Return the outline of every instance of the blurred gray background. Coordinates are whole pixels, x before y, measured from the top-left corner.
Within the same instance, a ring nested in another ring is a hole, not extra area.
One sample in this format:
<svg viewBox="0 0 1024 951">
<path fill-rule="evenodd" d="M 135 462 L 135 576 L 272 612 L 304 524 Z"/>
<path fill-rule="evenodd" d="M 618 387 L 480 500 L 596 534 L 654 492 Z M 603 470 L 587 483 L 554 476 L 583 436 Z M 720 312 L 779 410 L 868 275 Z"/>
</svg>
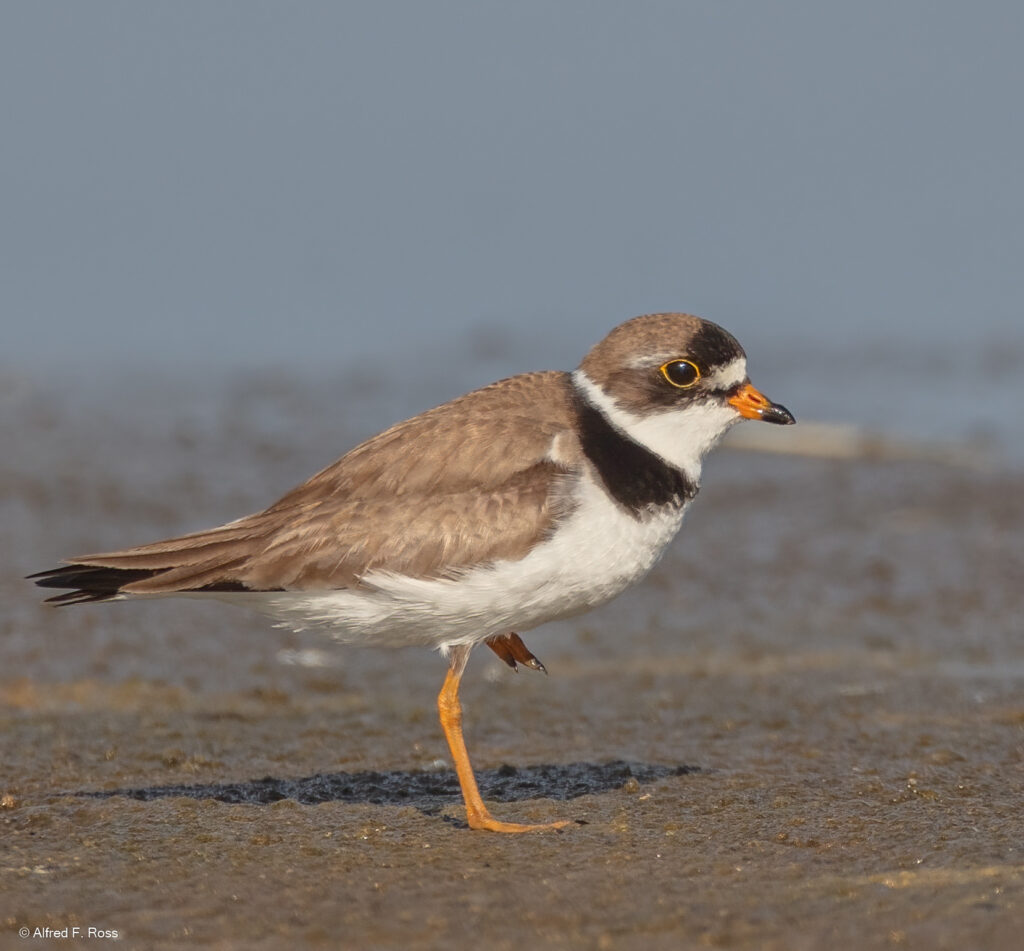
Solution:
<svg viewBox="0 0 1024 951">
<path fill-rule="evenodd" d="M 711 317 L 734 331 L 749 351 L 754 381 L 804 419 L 846 420 L 923 438 L 986 436 L 1013 452 L 1022 445 L 1024 246 L 1023 6 L 1014 2 L 609 2 L 602 0 L 491 2 L 267 2 L 125 3 L 4 3 L 0 17 L 2 378 L 44 387 L 158 377 L 195 380 L 259 369 L 307 377 L 361 373 L 384 384 L 434 375 L 438 399 L 519 369 L 572 366 L 613 324 L 638 313 L 675 308 Z M 412 399 L 400 415 L 426 407 Z"/>
</svg>

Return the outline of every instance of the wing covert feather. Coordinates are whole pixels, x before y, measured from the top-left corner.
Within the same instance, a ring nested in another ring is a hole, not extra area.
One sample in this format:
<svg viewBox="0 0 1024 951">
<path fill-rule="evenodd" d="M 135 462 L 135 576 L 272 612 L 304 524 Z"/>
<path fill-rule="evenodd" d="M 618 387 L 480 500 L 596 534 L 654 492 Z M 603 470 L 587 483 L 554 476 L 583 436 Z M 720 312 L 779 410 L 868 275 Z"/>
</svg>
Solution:
<svg viewBox="0 0 1024 951">
<path fill-rule="evenodd" d="M 124 585 L 125 593 L 164 593 L 238 584 L 251 589 L 313 589 L 351 587 L 368 571 L 385 570 L 416 576 L 446 576 L 473 564 L 504 558 L 518 559 L 549 532 L 570 505 L 563 478 L 578 465 L 582 456 L 572 430 L 571 386 L 567 373 L 541 372 L 502 380 L 396 425 L 360 445 L 262 511 L 217 528 L 121 551 L 73 558 L 74 563 L 126 569 L 157 569 L 153 576 Z"/>
</svg>

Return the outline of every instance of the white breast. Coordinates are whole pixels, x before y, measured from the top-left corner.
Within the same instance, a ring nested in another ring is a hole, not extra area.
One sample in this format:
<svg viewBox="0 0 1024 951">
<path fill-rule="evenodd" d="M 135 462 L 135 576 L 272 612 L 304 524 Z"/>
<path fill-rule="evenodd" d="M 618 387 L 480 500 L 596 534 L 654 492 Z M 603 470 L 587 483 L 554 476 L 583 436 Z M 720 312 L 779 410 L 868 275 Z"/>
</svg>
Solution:
<svg viewBox="0 0 1024 951">
<path fill-rule="evenodd" d="M 456 645 L 478 642 L 492 635 L 527 630 L 546 622 L 584 612 L 614 597 L 649 572 L 679 529 L 685 509 L 670 506 L 635 519 L 589 477 L 582 478 L 574 491 L 576 506 L 551 537 L 520 559 L 467 570 L 454 580 L 418 579 L 386 572 L 372 572 L 364 578 L 366 589 L 322 592 L 273 592 L 238 595 L 236 600 L 278 618 L 281 624 L 298 630 L 321 627 L 343 642 L 391 646 L 426 645 L 446 651 Z"/>
</svg>

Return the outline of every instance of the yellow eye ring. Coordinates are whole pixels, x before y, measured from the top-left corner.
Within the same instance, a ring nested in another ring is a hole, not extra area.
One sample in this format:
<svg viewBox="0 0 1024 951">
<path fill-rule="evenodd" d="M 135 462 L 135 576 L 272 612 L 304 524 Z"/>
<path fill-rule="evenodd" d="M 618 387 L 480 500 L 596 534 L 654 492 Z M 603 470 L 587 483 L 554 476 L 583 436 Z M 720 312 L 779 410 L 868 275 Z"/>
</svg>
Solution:
<svg viewBox="0 0 1024 951">
<path fill-rule="evenodd" d="M 669 383 L 676 388 L 685 389 L 694 386 L 701 378 L 701 372 L 697 365 L 689 360 L 681 359 L 673 359 L 660 367 L 660 372 Z"/>
</svg>

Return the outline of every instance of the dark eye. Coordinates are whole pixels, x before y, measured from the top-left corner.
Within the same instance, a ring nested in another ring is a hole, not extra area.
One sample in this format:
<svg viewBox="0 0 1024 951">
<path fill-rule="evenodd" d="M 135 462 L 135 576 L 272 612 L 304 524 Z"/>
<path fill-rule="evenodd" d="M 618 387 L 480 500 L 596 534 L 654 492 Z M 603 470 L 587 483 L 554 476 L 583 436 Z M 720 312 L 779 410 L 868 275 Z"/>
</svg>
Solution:
<svg viewBox="0 0 1024 951">
<path fill-rule="evenodd" d="M 701 376 L 699 368 L 689 360 L 673 360 L 661 366 L 660 370 L 662 374 L 669 383 L 678 388 L 689 388 L 698 382 Z"/>
</svg>

